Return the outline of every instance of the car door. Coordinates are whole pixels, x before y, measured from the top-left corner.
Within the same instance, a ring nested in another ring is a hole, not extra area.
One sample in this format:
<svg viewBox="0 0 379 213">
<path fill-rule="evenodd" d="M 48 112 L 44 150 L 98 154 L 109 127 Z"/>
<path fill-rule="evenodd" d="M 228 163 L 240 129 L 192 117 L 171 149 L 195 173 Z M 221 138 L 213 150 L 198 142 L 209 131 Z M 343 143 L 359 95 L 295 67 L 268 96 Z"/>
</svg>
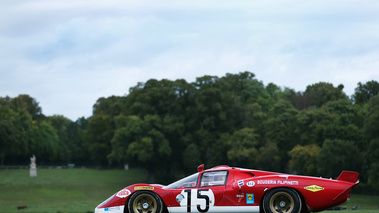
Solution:
<svg viewBox="0 0 379 213">
<path fill-rule="evenodd" d="M 208 171 L 200 174 L 198 184 L 197 182 L 197 187 L 191 187 L 180 189 L 174 189 L 172 192 L 178 203 L 180 203 L 180 207 L 176 208 L 170 208 L 170 212 L 174 213 L 193 212 L 217 212 L 215 207 L 222 197 L 225 189 L 226 182 L 228 175 L 228 171 Z"/>
</svg>

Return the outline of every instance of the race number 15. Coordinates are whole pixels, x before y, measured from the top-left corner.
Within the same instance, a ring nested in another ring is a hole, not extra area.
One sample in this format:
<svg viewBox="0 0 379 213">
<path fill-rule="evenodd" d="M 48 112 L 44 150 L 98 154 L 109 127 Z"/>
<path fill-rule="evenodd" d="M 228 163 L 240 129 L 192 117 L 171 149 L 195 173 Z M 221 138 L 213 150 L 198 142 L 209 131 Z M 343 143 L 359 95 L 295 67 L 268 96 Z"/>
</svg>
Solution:
<svg viewBox="0 0 379 213">
<path fill-rule="evenodd" d="M 191 212 L 191 208 L 196 206 L 197 211 L 200 212 L 206 212 L 208 211 L 210 207 L 214 205 L 214 195 L 211 189 L 186 189 L 182 191 L 182 195 L 186 198 L 182 200 L 186 202 L 181 202 L 181 206 L 187 206 L 187 212 Z"/>
</svg>

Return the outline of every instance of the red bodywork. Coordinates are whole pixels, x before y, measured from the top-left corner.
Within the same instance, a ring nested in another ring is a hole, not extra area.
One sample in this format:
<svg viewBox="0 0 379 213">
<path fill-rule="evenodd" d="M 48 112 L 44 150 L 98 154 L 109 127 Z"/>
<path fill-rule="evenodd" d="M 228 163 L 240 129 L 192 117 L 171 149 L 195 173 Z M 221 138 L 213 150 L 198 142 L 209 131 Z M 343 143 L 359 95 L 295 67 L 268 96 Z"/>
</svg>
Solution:
<svg viewBox="0 0 379 213">
<path fill-rule="evenodd" d="M 254 209 L 249 212 L 262 211 L 261 207 L 264 196 L 271 190 L 275 188 L 293 188 L 299 195 L 304 204 L 303 211 L 321 211 L 345 202 L 349 200 L 352 189 L 359 184 L 358 178 L 359 174 L 357 172 L 343 171 L 337 180 L 303 176 L 293 175 L 255 170 L 236 168 L 225 166 L 219 166 L 208 170 L 200 171 L 196 185 L 185 186 L 173 189 L 161 185 L 151 184 L 137 184 L 126 187 L 95 208 L 95 211 L 101 209 L 106 209 L 112 207 L 123 206 L 127 205 L 128 200 L 134 192 L 143 190 L 152 191 L 160 196 L 168 212 L 176 212 L 176 207 L 180 207 L 180 203 L 177 200 L 177 196 L 187 189 L 187 193 L 194 189 L 194 194 L 199 190 L 209 190 L 215 196 L 208 199 L 208 205 L 210 200 L 212 207 L 216 207 L 223 212 L 241 212 L 245 212 L 244 207 Z M 210 186 L 201 186 L 200 180 L 205 173 L 215 171 L 227 171 L 227 176 L 224 185 Z M 203 206 L 196 208 L 187 208 L 187 212 L 204 212 L 208 211 L 211 212 L 212 208 L 207 208 Z M 120 208 L 127 213 L 127 208 Z M 238 207 L 237 211 L 234 207 Z"/>
</svg>

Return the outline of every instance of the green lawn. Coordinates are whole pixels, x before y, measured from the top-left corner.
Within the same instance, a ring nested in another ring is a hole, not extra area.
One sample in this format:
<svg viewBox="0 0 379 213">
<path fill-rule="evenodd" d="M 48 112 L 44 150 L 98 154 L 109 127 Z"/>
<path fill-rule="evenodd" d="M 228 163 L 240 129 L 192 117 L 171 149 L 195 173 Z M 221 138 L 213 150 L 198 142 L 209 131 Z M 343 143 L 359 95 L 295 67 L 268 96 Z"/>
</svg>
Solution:
<svg viewBox="0 0 379 213">
<path fill-rule="evenodd" d="M 106 170 L 84 169 L 38 169 L 38 177 L 29 178 L 29 170 L 0 170 L 0 212 L 6 212 L 35 213 L 44 212 L 48 213 L 67 212 L 92 212 L 97 205 L 116 192 L 126 186 L 135 183 L 147 182 L 147 173 L 142 170 Z M 22 210 L 17 209 L 18 206 L 27 206 L 27 208 Z"/>
<path fill-rule="evenodd" d="M 373 212 L 375 212 L 379 213 L 379 196 L 365 195 L 356 194 L 352 194 L 351 196 L 351 200 L 346 203 L 341 205 L 342 206 L 348 208 L 346 209 L 350 209 L 355 206 L 359 207 L 358 208 L 358 211 L 352 211 L 355 212 L 359 212 L 362 210 L 376 210 Z M 347 211 L 343 211 L 344 213 Z"/>
<path fill-rule="evenodd" d="M 128 185 L 147 181 L 147 172 L 143 170 L 107 170 L 85 169 L 38 169 L 38 177 L 32 178 L 29 177 L 29 170 L 24 169 L 20 170 L 0 170 L 0 212 L 15 213 L 81 213 L 92 212 L 97 205 L 119 190 Z M 327 212 L 356 213 L 379 213 L 379 196 L 361 195 L 353 194 L 350 201 L 342 205 L 347 210 L 339 211 L 324 211 Z M 18 206 L 27 206 L 27 208 L 22 210 L 17 209 Z M 354 206 L 358 206 L 358 210 L 350 210 Z"/>
</svg>

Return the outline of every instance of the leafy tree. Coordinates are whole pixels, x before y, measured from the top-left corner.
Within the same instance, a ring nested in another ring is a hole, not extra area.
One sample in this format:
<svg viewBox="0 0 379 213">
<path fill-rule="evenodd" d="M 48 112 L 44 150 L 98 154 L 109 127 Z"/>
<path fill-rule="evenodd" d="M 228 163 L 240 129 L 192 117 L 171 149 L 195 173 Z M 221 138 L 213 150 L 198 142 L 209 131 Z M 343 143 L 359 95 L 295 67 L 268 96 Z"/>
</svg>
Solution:
<svg viewBox="0 0 379 213">
<path fill-rule="evenodd" d="M 128 115 L 138 115 L 139 117 L 143 117 L 146 115 L 154 115 L 154 114 L 162 116 L 168 113 L 175 112 L 182 110 L 176 103 L 177 99 L 180 97 L 186 96 L 186 92 L 191 92 L 185 89 L 190 89 L 185 83 L 185 81 L 181 81 L 173 82 L 169 80 L 165 79 L 159 81 L 154 79 L 150 79 L 145 83 L 140 83 L 135 87 L 131 88 L 130 93 L 127 98 L 126 106 Z"/>
<path fill-rule="evenodd" d="M 17 134 L 17 130 L 14 125 L 14 120 L 11 118 L 14 118 L 18 115 L 8 106 L 1 106 L 0 104 L 0 155 L 1 165 L 4 165 L 5 157 L 8 155 L 20 154 L 19 153 L 20 148 L 22 148 L 22 142 L 21 145 L 16 135 Z"/>
<path fill-rule="evenodd" d="M 358 86 L 359 87 L 355 88 L 355 92 L 353 96 L 352 97 L 354 100 L 356 104 L 362 104 L 367 103 L 370 99 L 371 98 L 379 94 L 379 82 L 372 80 L 373 81 L 369 81 L 364 84 L 363 85 L 360 81 L 358 84 Z"/>
<path fill-rule="evenodd" d="M 361 132 L 358 127 L 352 124 L 346 126 L 334 124 L 332 124 L 327 126 L 326 126 L 324 130 L 324 138 L 331 139 L 339 139 L 351 141 L 355 141 L 358 145 L 362 139 Z"/>
<path fill-rule="evenodd" d="M 88 124 L 88 128 L 85 135 L 87 143 L 88 143 L 88 147 L 92 160 L 97 163 L 103 165 L 108 165 L 107 155 L 111 152 L 111 140 L 113 136 L 114 132 L 114 124 L 111 116 L 103 114 L 100 114 L 95 116 L 90 119 Z"/>
<path fill-rule="evenodd" d="M 367 151 L 368 165 L 369 165 L 368 172 L 368 176 L 369 182 L 375 184 L 376 186 L 379 182 L 379 138 L 377 138 L 370 141 Z"/>
<path fill-rule="evenodd" d="M 193 143 L 192 143 L 187 146 L 183 153 L 183 164 L 187 171 L 192 171 L 194 167 L 195 168 L 202 163 L 201 158 L 201 154 L 199 149 L 197 145 Z"/>
<path fill-rule="evenodd" d="M 329 113 L 324 109 L 320 108 L 321 109 L 306 110 L 300 111 L 296 117 L 297 121 L 297 125 L 295 131 L 299 136 L 300 145 L 304 145 L 315 144 L 322 146 L 325 139 L 324 136 L 324 132 L 325 126 L 327 126 L 334 123 L 336 119 L 336 115 Z"/>
<path fill-rule="evenodd" d="M 59 143 L 69 151 L 65 159 L 62 160 L 67 163 L 79 163 L 83 161 L 88 161 L 88 153 L 84 143 L 84 129 L 80 125 L 86 124 L 87 120 L 82 117 L 77 122 L 73 122 L 63 116 L 59 115 L 55 115 L 47 118 L 46 119 L 52 126 L 56 131 L 59 139 Z"/>
<path fill-rule="evenodd" d="M 186 132 L 195 132 L 197 123 L 194 115 L 195 113 L 194 93 L 195 89 L 193 85 L 188 83 L 184 80 L 180 80 L 172 81 L 164 79 L 160 81 L 153 79 L 144 83 L 140 83 L 135 87 L 131 88 L 130 93 L 127 97 L 124 110 L 122 114 L 126 116 L 137 116 L 143 120 L 147 116 L 154 116 L 160 119 L 160 123 L 159 130 L 164 136 L 173 152 L 171 156 L 172 160 L 167 164 L 171 164 L 170 169 L 181 168 L 182 166 L 182 153 L 186 146 L 185 142 L 192 143 L 195 141 L 188 141 L 184 142 L 183 138 Z"/>
<path fill-rule="evenodd" d="M 259 168 L 265 170 L 269 170 L 276 171 L 283 170 L 283 168 L 281 168 L 281 163 L 280 165 L 281 159 L 279 149 L 276 143 L 268 141 L 262 146 L 259 149 L 258 153 L 255 158 L 256 164 L 256 168 Z"/>
<path fill-rule="evenodd" d="M 295 131 L 297 124 L 296 115 L 297 117 L 298 111 L 288 101 L 280 100 L 272 106 L 268 114 L 268 118 L 263 122 L 265 129 L 265 137 L 270 140 L 278 144 L 279 144 L 280 148 L 289 151 L 298 141 Z"/>
<path fill-rule="evenodd" d="M 42 110 L 37 101 L 33 98 L 28 95 L 24 95 L 19 95 L 18 97 L 11 99 L 10 104 L 10 105 L 13 109 L 17 111 L 21 109 L 25 109 L 32 117 L 32 119 L 38 121 L 43 119 L 44 117 L 43 113 L 42 115 Z"/>
<path fill-rule="evenodd" d="M 379 163 L 378 158 L 379 160 L 379 151 L 378 153 L 379 147 L 379 94 L 370 99 L 367 105 L 368 107 L 368 111 L 367 116 L 364 121 L 364 128 L 363 126 L 364 138 L 369 142 L 366 153 L 367 158 L 368 162 L 368 176 L 369 182 L 375 184 L 379 183 L 378 181 Z"/>
<path fill-rule="evenodd" d="M 33 130 L 33 125 L 38 124 L 34 121 L 32 121 L 31 115 L 24 109 L 19 109 L 19 111 L 15 111 L 9 107 L 11 105 L 6 105 L 0 108 L 2 112 L 0 112 L 1 116 L 0 120 L 5 124 L 9 131 L 5 131 L 3 136 L 7 137 L 9 139 L 4 140 L 5 144 L 4 151 L 8 157 L 10 157 L 11 161 L 18 163 L 22 163 L 22 160 L 20 161 L 25 155 L 29 155 L 31 151 L 31 142 L 35 141 L 36 136 Z"/>
<path fill-rule="evenodd" d="M 358 147 L 354 143 L 353 141 L 348 141 L 337 139 L 332 140 L 328 139 L 323 143 L 317 158 L 318 173 L 330 177 L 334 177 L 334 178 L 338 176 L 342 170 L 349 170 L 361 172 L 360 171 L 363 164 L 364 160 L 361 155 L 356 153 L 361 153 Z"/>
<path fill-rule="evenodd" d="M 296 95 L 292 96 L 290 100 L 291 100 L 291 102 L 295 107 L 296 109 L 300 110 L 304 110 L 312 108 L 314 108 L 313 101 L 313 95 L 312 97 L 309 93 L 303 92 L 297 92 Z"/>
<path fill-rule="evenodd" d="M 360 149 L 364 149 L 367 144 L 363 141 L 362 132 L 361 127 L 362 129 L 362 118 L 359 114 L 359 109 L 353 105 L 350 100 L 339 99 L 341 100 L 331 101 L 325 104 L 323 107 L 328 113 L 332 114 L 335 118 L 334 122 L 329 124 L 325 126 L 324 131 L 324 139 L 340 139 L 350 141 L 354 141 L 358 145 Z"/>
<path fill-rule="evenodd" d="M 265 130 L 264 131 L 264 127 L 262 124 L 267 118 L 267 113 L 264 112 L 262 108 L 262 106 L 257 103 L 251 103 L 244 105 L 244 111 L 243 109 L 244 115 L 244 119 L 240 122 L 242 123 L 242 127 L 246 127 L 255 129 L 261 136 Z"/>
<path fill-rule="evenodd" d="M 296 115 L 297 117 L 298 112 L 293 106 L 290 102 L 281 99 L 274 104 L 269 110 L 267 118 L 262 122 L 264 129 L 262 135 L 264 135 L 264 140 L 274 143 L 281 152 L 278 152 L 279 158 L 282 160 L 277 162 L 282 171 L 286 168 L 289 157 L 287 153 L 295 144 L 299 143 L 298 135 L 295 131 L 297 124 Z"/>
<path fill-rule="evenodd" d="M 227 155 L 229 162 L 233 165 L 237 165 L 242 167 L 253 168 L 257 166 L 256 161 L 256 157 L 259 153 L 257 148 L 259 144 L 258 136 L 253 129 L 249 128 L 245 128 L 234 132 L 232 136 L 225 135 L 222 137 L 227 137 L 226 139 L 228 148 Z"/>
<path fill-rule="evenodd" d="M 363 131 L 366 139 L 367 138 L 369 140 L 377 138 L 379 138 L 379 95 L 376 95 L 376 96 L 370 99 L 369 104 L 368 110 L 368 114 L 364 122 L 364 126 Z"/>
<path fill-rule="evenodd" d="M 361 122 L 360 119 L 361 119 L 358 114 L 358 108 L 354 106 L 350 100 L 340 99 L 335 101 L 330 101 L 324 105 L 325 110 L 328 112 L 337 116 L 338 120 L 337 122 L 342 125 L 348 125 L 350 124 L 359 126 Z"/>
<path fill-rule="evenodd" d="M 310 104 L 312 104 L 308 107 L 320 107 L 330 101 L 333 101 L 341 99 L 347 99 L 347 98 L 346 94 L 342 91 L 344 87 L 341 83 L 336 89 L 333 85 L 333 84 L 322 82 L 318 82 L 320 83 L 313 84 L 309 86 L 307 86 L 305 93 L 309 96 L 311 100 Z"/>
<path fill-rule="evenodd" d="M 68 148 L 59 140 L 59 137 L 55 129 L 46 121 L 42 121 L 37 125 L 33 125 L 36 136 L 36 142 L 39 144 L 33 149 L 30 150 L 34 153 L 39 157 L 40 161 L 45 162 L 51 163 L 56 162 L 61 162 L 67 159 L 69 152 Z M 39 147 L 39 149 L 35 148 Z"/>
<path fill-rule="evenodd" d="M 66 131 L 68 143 L 68 147 L 71 152 L 71 158 L 67 160 L 69 160 L 69 162 L 81 164 L 91 164 L 90 160 L 91 158 L 89 154 L 87 145 L 85 141 L 85 132 L 87 128 L 88 123 L 88 119 L 82 117 L 77 119 L 78 120 L 74 122 L 70 122 L 70 123 L 67 127 Z"/>
<path fill-rule="evenodd" d="M 171 155 L 171 149 L 169 143 L 165 138 L 164 133 L 160 131 L 162 122 L 158 115 L 146 115 L 143 120 L 136 116 L 120 117 L 125 126 L 116 130 L 116 133 L 112 140 L 112 144 L 113 148 L 112 153 L 108 156 L 112 161 L 112 159 L 135 165 L 143 166 L 144 168 L 148 169 L 150 176 L 150 180 L 154 181 L 157 170 L 158 171 L 165 168 L 165 164 Z"/>
<path fill-rule="evenodd" d="M 227 91 L 239 98 L 242 103 L 246 103 L 249 99 L 253 98 L 256 99 L 261 95 L 262 91 L 264 91 L 264 85 L 260 82 L 259 82 L 255 79 L 255 74 L 254 74 L 247 71 L 237 74 L 233 74 L 227 73 L 226 76 L 221 78 L 218 82 L 218 88 L 224 90 L 222 91 Z"/>
<path fill-rule="evenodd" d="M 105 114 L 113 117 L 119 115 L 123 109 L 124 104 L 125 100 L 125 97 L 111 96 L 107 98 L 102 97 L 97 100 L 93 107 L 93 113 L 96 117 L 96 115 Z"/>
<path fill-rule="evenodd" d="M 289 168 L 292 173 L 294 173 L 306 175 L 317 175 L 317 158 L 320 151 L 320 147 L 318 145 L 314 144 L 310 144 L 305 146 L 297 145 L 289 152 L 291 159 L 289 162 Z"/>
</svg>

